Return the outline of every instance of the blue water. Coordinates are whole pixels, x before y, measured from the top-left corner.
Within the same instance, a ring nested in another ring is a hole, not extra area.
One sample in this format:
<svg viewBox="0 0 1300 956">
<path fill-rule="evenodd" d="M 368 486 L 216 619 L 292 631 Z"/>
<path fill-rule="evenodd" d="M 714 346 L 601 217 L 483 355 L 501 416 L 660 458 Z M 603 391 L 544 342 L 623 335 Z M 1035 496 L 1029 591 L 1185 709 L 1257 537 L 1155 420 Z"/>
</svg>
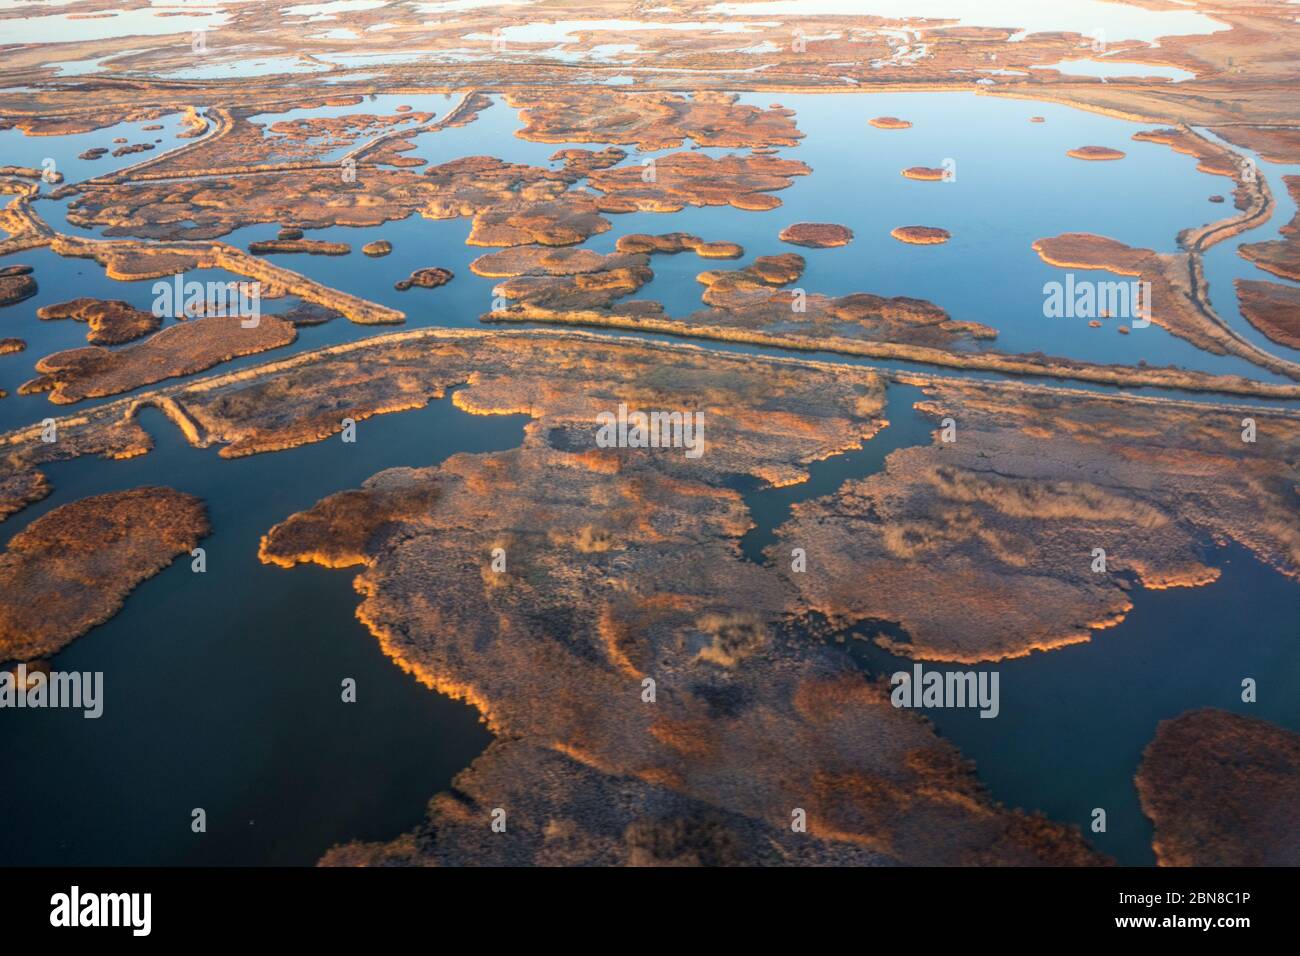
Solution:
<svg viewBox="0 0 1300 956">
<path fill-rule="evenodd" d="M 1130 595 L 1135 607 L 1118 627 L 1096 632 L 1088 643 L 977 667 L 927 664 L 926 670 L 999 671 L 1001 713 L 994 719 L 981 719 L 974 710 L 923 709 L 938 731 L 975 762 L 979 776 L 994 798 L 1082 828 L 1093 845 L 1125 865 L 1154 865 L 1151 822 L 1142 814 L 1133 777 L 1159 722 L 1199 707 L 1214 707 L 1264 719 L 1300 733 L 1300 605 L 1296 584 L 1264 567 L 1247 550 L 1235 545 L 1208 552 L 1207 561 L 1223 571 L 1219 580 L 1204 588 L 1155 591 L 1137 588 Z M 911 662 L 885 653 L 873 644 L 855 641 L 850 648 L 872 675 L 911 669 Z M 1258 702 L 1242 702 L 1242 679 L 1250 677 L 1258 683 Z M 1091 832 L 1094 807 L 1106 810 L 1106 832 Z"/>
<path fill-rule="evenodd" d="M 85 133 L 57 136 L 27 136 L 17 128 L 0 131 L 0 165 L 13 165 L 42 169 L 45 160 L 54 159 L 56 171 L 63 174 L 65 184 L 101 176 L 155 157 L 161 153 L 192 141 L 176 136 L 190 128 L 181 121 L 182 113 L 165 114 L 157 119 L 121 123 Z M 155 150 L 115 157 L 110 153 L 121 146 L 144 143 L 155 143 Z M 81 160 L 77 156 L 93 147 L 107 148 L 110 152 L 97 160 Z M 162 130 L 146 131 L 142 127 L 161 124 Z M 123 137 L 128 141 L 124 144 L 114 143 L 114 139 Z M 43 191 L 48 192 L 56 185 L 43 185 Z"/>
<path fill-rule="evenodd" d="M 0 430 L 10 430 L 53 415 L 65 414 L 69 408 L 52 404 L 46 394 L 18 395 L 19 386 L 38 375 L 34 367 L 41 357 L 63 350 L 87 346 L 87 323 L 70 320 L 41 321 L 35 314 L 40 307 L 85 296 L 126 301 L 136 308 L 150 310 L 155 299 L 153 279 L 125 282 L 109 279 L 99 265 L 90 259 L 65 259 L 47 249 L 37 248 L 10 258 L 32 266 L 38 283 L 38 294 L 17 305 L 0 310 L 0 337 L 20 337 L 28 344 L 25 351 L 0 357 L 0 387 L 10 395 L 0 402 Z M 291 352 L 316 347 L 328 341 L 327 326 L 300 328 L 297 342 L 291 347 L 240 359 L 219 367 L 228 368 L 260 363 Z M 187 272 L 186 281 L 229 283 L 244 278 L 220 269 L 203 269 Z M 295 296 L 262 301 L 266 314 L 284 311 L 299 303 Z M 162 322 L 164 329 L 177 321 L 170 317 Z M 131 343 L 113 348 L 130 348 Z"/>
<path fill-rule="evenodd" d="M 353 572 L 305 566 L 288 571 L 258 561 L 259 537 L 277 522 L 388 467 L 434 465 L 456 451 L 481 452 L 517 446 L 526 416 L 468 417 L 445 399 L 420 410 L 360 422 L 355 445 L 335 439 L 279 453 L 232 460 L 190 447 L 160 412 L 147 411 L 143 420 L 157 445 L 147 456 L 120 462 L 80 459 L 47 468 L 55 493 L 0 525 L 0 544 L 51 508 L 92 494 L 159 483 L 203 498 L 214 533 L 203 541 L 208 571 L 197 575 L 183 558 L 135 590 L 120 613 L 53 658 L 58 669 L 104 672 L 104 716 L 88 721 L 77 711 L 3 711 L 0 763 L 9 769 L 0 864 L 313 864 L 330 845 L 352 839 L 389 839 L 421 821 L 425 802 L 483 749 L 490 738 L 473 709 L 431 692 L 394 666 L 354 616 Z M 207 834 L 190 832 L 191 810 L 207 810 Z M 341 702 L 343 678 L 357 681 L 356 703 Z"/>
<path fill-rule="evenodd" d="M 1300 360 L 1300 351 L 1272 341 L 1260 333 L 1241 316 L 1233 279 L 1264 281 L 1294 287 L 1296 283 L 1264 271 L 1242 257 L 1236 249 L 1241 245 L 1283 238 L 1279 228 L 1291 222 L 1297 212 L 1297 205 L 1283 181 L 1283 176 L 1300 176 L 1300 165 L 1271 163 L 1264 160 L 1258 153 L 1240 148 L 1219 139 L 1207 130 L 1197 131 L 1253 159 L 1259 174 L 1269 183 L 1276 205 L 1273 215 L 1264 224 L 1211 248 L 1204 256 L 1204 271 L 1217 312 L 1229 321 L 1233 328 L 1254 343 L 1276 354 L 1295 360 Z M 1230 189 L 1226 186 L 1221 192 L 1230 201 Z M 1227 185 L 1227 180 L 1218 178 Z"/>
<path fill-rule="evenodd" d="M 1086 320 L 1043 317 L 1044 283 L 1065 281 L 1066 271 L 1043 263 L 1031 247 L 1036 239 L 1071 231 L 1096 232 L 1138 247 L 1174 253 L 1179 230 L 1226 213 L 1206 201 L 1209 194 L 1229 191 L 1229 180 L 1196 171 L 1194 160 L 1158 144 L 1131 141 L 1132 133 L 1152 127 L 1045 104 L 968 94 L 746 95 L 741 99 L 763 106 L 775 100 L 794 109 L 805 140 L 780 154 L 812 166 L 813 175 L 794 178 L 777 209 L 760 213 L 725 207 L 692 208 L 670 215 L 647 213 L 610 216 L 614 228 L 588 241 L 591 248 L 606 251 L 626 232 L 682 230 L 743 243 L 748 257 L 792 251 L 776 234 L 793 221 L 834 221 L 854 229 L 855 241 L 841 249 L 799 250 L 809 264 L 797 287 L 831 295 L 868 292 L 929 298 L 959 319 L 984 323 L 1000 331 L 992 347 L 1008 352 L 1041 352 L 1098 362 L 1164 364 L 1285 381 L 1238 358 L 1206 354 L 1155 325 L 1120 336 L 1113 323 L 1090 329 Z M 464 246 L 469 220 L 427 221 L 418 215 L 371 229 L 336 228 L 314 231 L 313 237 L 351 242 L 355 253 L 346 259 L 281 256 L 281 264 L 405 311 L 412 296 L 392 293 L 391 284 L 415 267 L 439 265 L 455 271 L 458 280 L 437 293 L 438 324 L 468 324 L 490 307 L 492 282 L 469 276 L 467 265 L 485 250 Z M 513 162 L 546 166 L 559 145 L 519 140 L 516 112 L 500 102 L 469 125 L 419 135 L 411 154 L 436 164 L 466 155 L 489 154 Z M 689 255 L 655 258 L 656 279 L 636 296 L 660 300 L 674 317 L 702 308 L 697 272 L 721 265 Z M 911 224 L 942 226 L 954 234 L 950 243 L 932 247 L 907 246 L 888 235 L 895 226 Z M 1109 145 L 1128 153 L 1120 162 L 1088 163 L 1068 158 L 1065 151 L 1080 145 Z M 931 183 L 903 179 L 899 171 L 912 165 L 939 165 L 953 162 L 955 182 Z M 1210 273 L 1211 293 L 1222 312 L 1236 316 L 1230 284 L 1216 271 Z M 360 245 L 379 236 L 395 242 L 396 254 L 373 262 L 360 255 Z M 915 124 L 909 131 L 883 131 L 865 124 L 875 115 L 901 115 Z M 237 245 L 274 235 L 274 223 L 237 230 L 224 238 Z M 440 95 L 393 97 L 420 109 L 443 112 L 447 101 Z M 1128 280 L 1102 270 L 1076 273 L 1084 281 Z M 677 151 L 633 152 L 626 164 Z M 1214 251 L 1215 261 L 1234 255 L 1235 242 Z M 368 107 L 333 107 L 320 115 L 338 115 Z M 417 325 L 427 310 L 419 303 L 412 312 Z M 1273 168 L 1260 166 L 1280 193 Z M 1046 117 L 1044 124 L 1028 123 L 1033 114 Z"/>
</svg>

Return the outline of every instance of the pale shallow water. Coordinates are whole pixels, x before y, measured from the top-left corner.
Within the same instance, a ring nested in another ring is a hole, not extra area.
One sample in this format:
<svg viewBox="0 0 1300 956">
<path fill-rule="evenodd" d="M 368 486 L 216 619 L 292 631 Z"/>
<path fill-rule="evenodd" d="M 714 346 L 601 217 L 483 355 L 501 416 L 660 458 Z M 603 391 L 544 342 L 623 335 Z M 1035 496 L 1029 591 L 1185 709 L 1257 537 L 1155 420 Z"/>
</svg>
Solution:
<svg viewBox="0 0 1300 956">
<path fill-rule="evenodd" d="M 329 64 L 306 61 L 295 56 L 248 57 L 235 60 L 217 61 L 220 50 L 212 49 L 212 58 L 196 58 L 196 65 L 161 75 L 168 79 L 191 80 L 216 80 L 242 78 L 278 74 L 301 74 L 321 72 L 331 69 Z"/>
<path fill-rule="evenodd" d="M 306 17 L 309 22 L 337 19 L 339 14 L 375 9 L 385 5 L 385 0 L 325 0 L 325 2 L 301 4 L 281 8 L 281 15 L 287 17 Z"/>
<path fill-rule="evenodd" d="M 93 41 L 128 36 L 161 36 L 214 30 L 228 22 L 228 15 L 220 11 L 178 14 L 161 18 L 154 9 L 144 8 L 139 10 L 113 11 L 113 16 L 88 19 L 73 18 L 67 14 L 52 14 L 0 20 L 0 45 L 17 44 L 46 44 L 57 38 L 58 42 Z"/>
<path fill-rule="evenodd" d="M 1128 39 L 1150 41 L 1160 36 L 1210 33 L 1228 28 L 1208 16 L 1192 11 L 1155 11 L 1103 0 L 957 0 L 759 0 L 752 3 L 718 3 L 708 9 L 712 13 L 752 16 L 774 15 L 815 16 L 823 15 L 910 18 L 952 19 L 962 26 L 1013 27 L 1029 32 L 1067 31 L 1090 35 L 1100 28 L 1110 40 Z"/>
<path fill-rule="evenodd" d="M 1090 76 L 1103 78 L 1122 77 L 1153 77 L 1181 81 L 1195 78 L 1196 74 L 1190 71 L 1168 66 L 1137 63 L 1128 63 L 1115 60 L 1093 59 L 1059 61 L 1057 63 L 1031 67 L 1031 69 L 1055 69 L 1066 75 Z"/>
<path fill-rule="evenodd" d="M 67 61 L 58 66 L 56 75 L 60 77 L 86 75 L 106 70 L 108 62 L 120 57 L 126 57 L 137 51 L 128 51 L 124 52 L 117 52 L 99 57 L 76 61 Z"/>
</svg>

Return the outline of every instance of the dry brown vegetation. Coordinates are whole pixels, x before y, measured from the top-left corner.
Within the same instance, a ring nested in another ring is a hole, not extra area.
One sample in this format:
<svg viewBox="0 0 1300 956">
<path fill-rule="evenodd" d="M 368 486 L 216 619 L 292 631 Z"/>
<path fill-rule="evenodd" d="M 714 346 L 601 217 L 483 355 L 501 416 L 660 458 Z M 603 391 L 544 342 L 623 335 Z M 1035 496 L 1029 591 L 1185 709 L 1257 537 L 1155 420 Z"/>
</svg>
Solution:
<svg viewBox="0 0 1300 956">
<path fill-rule="evenodd" d="M 691 234 L 678 232 L 654 235 L 642 234 L 630 234 L 619 237 L 615 244 L 618 251 L 632 253 L 675 254 L 688 250 L 703 258 L 732 259 L 744 256 L 744 248 L 737 243 L 725 241 L 705 241 Z"/>
<path fill-rule="evenodd" d="M 1237 249 L 1240 255 L 1271 274 L 1295 281 L 1300 281 L 1300 212 L 1290 222 L 1281 226 L 1282 239 L 1242 245 Z M 1284 176 L 1283 180 L 1294 201 L 1300 202 L 1300 176 Z"/>
<path fill-rule="evenodd" d="M 1038 240 L 1032 246 L 1045 262 L 1066 269 L 1103 270 L 1139 278 L 1141 282 L 1150 283 L 1149 321 L 1211 353 L 1235 355 L 1269 370 L 1300 380 L 1300 364 L 1278 357 L 1256 346 L 1234 331 L 1198 297 L 1203 287 L 1187 253 L 1163 254 L 1144 249 L 1136 249 L 1112 239 L 1084 233 L 1070 233 Z"/>
<path fill-rule="evenodd" d="M 115 614 L 129 594 L 138 584 L 162 570 L 176 557 L 193 549 L 209 529 L 203 502 L 192 496 L 161 487 L 146 487 L 83 498 L 50 511 L 13 537 L 0 559 L 0 590 L 6 598 L 0 602 L 0 660 L 28 660 L 49 656 Z M 39 484 L 22 492 L 29 498 L 41 495 L 44 490 Z"/>
<path fill-rule="evenodd" d="M 316 255 L 341 256 L 351 254 L 351 246 L 345 243 L 305 239 L 276 239 L 256 241 L 249 244 L 249 252 L 255 255 L 263 255 L 293 253 L 300 253 Z"/>
<path fill-rule="evenodd" d="M 951 238 L 950 232 L 944 228 L 916 225 L 895 227 L 891 232 L 891 236 L 899 241 L 910 244 L 923 245 L 943 244 Z"/>
<path fill-rule="evenodd" d="M 823 248 L 843 246 L 849 243 L 853 237 L 853 232 L 847 227 L 838 224 L 822 223 L 796 223 L 782 229 L 779 236 L 782 241 L 812 248 Z"/>
<path fill-rule="evenodd" d="M 261 316 L 254 325 L 239 316 L 214 315 L 172 325 L 139 344 L 116 350 L 94 346 L 55 353 L 40 360 L 35 367 L 40 376 L 25 384 L 21 390 L 25 395 L 48 391 L 51 403 L 69 404 L 90 398 L 117 394 L 169 378 L 190 375 L 231 359 L 287 345 L 296 339 L 295 325 L 274 316 Z"/>
<path fill-rule="evenodd" d="M 1270 340 L 1293 349 L 1300 349 L 1300 289 L 1272 282 L 1235 279 L 1235 285 L 1238 295 L 1238 305 L 1242 314 L 1250 323 Z"/>
<path fill-rule="evenodd" d="M 766 210 L 780 206 L 780 199 L 770 193 L 789 187 L 792 177 L 811 174 L 811 169 L 802 162 L 766 155 L 731 155 L 716 159 L 697 153 L 675 153 L 654 160 L 654 166 L 626 166 L 592 172 L 588 180 L 591 187 L 605 193 L 601 208 L 611 212 L 677 212 L 688 206 L 730 205 L 743 210 Z"/>
<path fill-rule="evenodd" d="M 1126 153 L 1109 147 L 1090 145 L 1070 149 L 1066 152 L 1069 157 L 1087 161 L 1111 161 L 1123 159 Z"/>
<path fill-rule="evenodd" d="M 735 93 L 697 92 L 688 97 L 674 93 L 631 94 L 607 88 L 507 92 L 506 103 L 519 109 L 523 128 L 516 134 L 523 138 L 545 142 L 589 142 L 634 145 L 645 152 L 680 147 L 688 138 L 700 146 L 733 148 L 751 146 L 795 146 L 804 135 L 796 129 L 792 110 L 778 108 L 764 109 L 738 103 Z"/>
<path fill-rule="evenodd" d="M 1087 640 L 1092 631 L 1119 623 L 1131 607 L 1131 587 L 1161 588 L 1205 585 L 1219 576 L 1200 559 L 1200 542 L 1234 540 L 1286 575 L 1300 579 L 1300 495 L 1297 490 L 1300 435 L 1294 415 L 1256 414 L 1258 442 L 1242 442 L 1242 413 L 1160 405 L 1126 406 L 1124 399 L 1058 391 L 1004 390 L 956 382 L 932 385 L 920 410 L 937 425 L 933 445 L 893 451 L 882 473 L 847 483 L 833 496 L 795 505 L 792 521 L 780 530 L 778 550 L 804 546 L 809 557 L 808 573 L 788 575 L 809 609 L 843 626 L 872 621 L 896 622 L 906 636 L 878 635 L 879 643 L 908 656 L 970 662 L 1017 656 Z M 951 418 L 956 440 L 942 442 L 939 425 Z M 1094 547 L 1105 549 L 1106 571 L 1094 571 Z"/>
<path fill-rule="evenodd" d="M 1159 723 L 1154 740 L 1146 748 L 1135 780 L 1144 811 L 1155 827 L 1153 846 L 1161 866 L 1295 867 L 1300 860 L 1300 735 L 1268 722 L 1216 709 L 1201 709 Z"/>
<path fill-rule="evenodd" d="M 450 281 L 454 276 L 451 271 L 440 267 L 425 267 L 414 271 L 405 279 L 399 280 L 394 287 L 399 291 L 405 291 L 413 287 L 428 289 L 438 288 Z"/>
<path fill-rule="evenodd" d="M 12 305 L 22 301 L 36 294 L 38 288 L 35 278 L 31 275 L 32 267 L 24 265 L 8 265 L 0 268 L 0 306 Z"/>
<path fill-rule="evenodd" d="M 94 409 L 51 450 L 23 440 L 9 445 L 7 475 L 30 488 L 40 457 L 126 448 L 136 434 L 129 409 L 157 404 L 198 444 L 239 456 L 323 439 L 352 419 L 420 406 L 459 383 L 455 404 L 473 414 L 529 413 L 523 448 L 454 458 L 433 469 L 394 469 L 280 523 L 262 542 L 263 559 L 286 566 L 304 561 L 361 568 L 362 617 L 390 656 L 430 686 L 473 702 L 504 737 L 457 780 L 458 800 L 434 799 L 428 828 L 384 846 L 349 845 L 329 858 L 336 862 L 610 862 L 681 857 L 677 840 L 644 824 L 648 806 L 692 806 L 717 815 L 716 839 L 738 860 L 946 863 L 1097 863 L 1077 832 L 997 806 L 982 792 L 957 753 L 914 716 L 893 708 L 882 690 L 808 643 L 771 640 L 785 616 L 814 609 L 843 624 L 857 617 L 900 620 L 918 650 L 964 660 L 1024 651 L 1007 636 L 1050 646 L 1078 635 L 1067 622 L 1123 613 L 1126 598 L 1114 582 L 1130 571 L 1151 587 L 1212 581 L 1191 543 L 1202 532 L 1234 538 L 1288 574 L 1300 566 L 1294 419 L 1260 413 L 1260 441 L 1243 446 L 1232 413 L 1137 400 L 1060 394 L 1048 389 L 932 382 L 926 415 L 953 414 L 962 424 L 960 442 L 894 453 L 884 474 L 799 506 L 779 534 L 782 547 L 805 546 L 819 574 L 795 575 L 741 560 L 736 543 L 750 523 L 741 497 L 727 485 L 737 473 L 778 485 L 803 480 L 807 463 L 859 445 L 882 428 L 884 381 L 873 371 L 570 334 L 425 331 L 357 342 Z M 692 460 L 677 449 L 599 449 L 595 416 L 612 402 L 704 412 L 708 453 Z M 1095 584 L 1090 570 L 1049 587 L 1025 563 L 1066 568 L 1081 527 L 1111 547 L 1112 574 Z M 1023 589 L 993 616 L 988 577 L 961 573 L 961 555 L 974 547 L 1002 562 L 1003 587 Z M 507 802 L 521 839 L 484 844 L 477 801 Z M 627 795 L 594 815 L 571 813 L 574 791 L 614 785 Z M 808 810 L 810 840 L 788 841 L 790 805 Z M 652 673 L 660 683 L 655 709 L 640 702 L 640 678 Z M 890 587 L 851 588 L 837 561 L 860 583 L 864 567 Z M 942 603 L 917 571 L 945 568 Z M 1006 606 L 1025 606 L 1025 629 L 1007 624 Z M 489 570 L 493 547 L 506 548 L 507 572 Z M 1105 471 L 1111 485 L 1093 488 L 1075 476 Z M 934 633 L 925 624 L 943 612 L 961 620 Z M 478 553 L 482 565 L 451 556 Z"/>
<path fill-rule="evenodd" d="M 1075 642 L 1126 614 L 1132 587 L 1203 586 L 1216 576 L 1198 550 L 1205 540 L 1233 540 L 1292 577 L 1299 562 L 1295 414 L 1257 409 L 1259 443 L 1239 442 L 1241 410 L 906 375 L 930 389 L 923 414 L 956 417 L 961 439 L 895 452 L 883 472 L 796 507 L 779 545 L 807 547 L 819 574 L 794 575 L 741 560 L 737 543 L 751 521 L 734 479 L 790 485 L 806 478 L 808 463 L 858 446 L 884 427 L 882 373 L 571 334 L 420 332 L 355 343 L 120 399 L 61 420 L 59 443 L 40 443 L 31 428 L 0 437 L 0 520 L 50 491 L 41 464 L 88 454 L 127 458 L 150 450 L 137 410 L 156 405 L 195 443 L 230 457 L 278 450 L 335 435 L 342 421 L 418 407 L 462 384 L 454 401 L 471 414 L 529 413 L 523 448 L 382 473 L 270 528 L 261 550 L 264 561 L 358 567 L 363 620 L 397 663 L 430 686 L 471 701 L 502 736 L 430 806 L 428 823 L 388 844 L 347 845 L 326 857 L 333 863 L 956 864 L 1100 862 L 1075 830 L 995 804 L 956 750 L 823 647 L 776 637 L 788 615 L 825 615 L 837 626 L 890 621 L 890 649 L 971 661 Z M 211 240 L 253 222 L 287 226 L 266 252 L 301 250 L 302 228 L 375 226 L 412 215 L 471 218 L 471 244 L 506 247 L 474 261 L 516 304 L 485 319 L 588 324 L 1134 387 L 1154 386 L 1297 398 L 1297 387 L 1230 376 L 985 351 L 994 331 L 911 297 L 801 295 L 799 256 L 761 257 L 743 268 L 702 272 L 704 309 L 673 320 L 655 303 L 621 301 L 648 281 L 654 253 L 740 258 L 740 246 L 678 233 L 624 236 L 610 256 L 576 248 L 621 213 L 716 205 L 764 211 L 806 166 L 773 154 L 801 140 L 791 109 L 740 104 L 731 88 L 804 91 L 955 90 L 1050 101 L 1169 127 L 1135 136 L 1193 155 L 1202 171 L 1233 177 L 1240 216 L 1186 230 L 1173 257 L 1076 234 L 1040 240 L 1043 258 L 1070 268 L 1129 270 L 1157 287 L 1155 320 L 1197 346 L 1291 375 L 1296 367 L 1247 343 L 1209 310 L 1198 254 L 1268 216 L 1268 187 L 1244 179 L 1241 158 L 1189 130 L 1195 124 L 1279 160 L 1296 161 L 1294 17 L 1280 6 L 1228 1 L 1211 5 L 1224 31 L 1145 44 L 1112 37 L 1111 60 L 1187 68 L 1195 80 L 1090 79 L 1037 68 L 1080 55 L 1086 37 L 945 25 L 942 21 L 873 21 L 916 38 L 903 47 L 853 17 L 818 18 L 823 31 L 793 56 L 790 17 L 766 18 L 740 37 L 718 30 L 577 30 L 572 48 L 635 42 L 615 63 L 550 62 L 542 45 L 522 44 L 523 57 L 441 60 L 437 52 L 475 44 L 458 16 L 430 20 L 393 6 L 348 15 L 360 27 L 384 25 L 388 51 L 422 51 L 416 62 L 368 68 L 365 81 L 333 68 L 327 90 L 311 77 L 146 83 L 116 74 L 53 78 L 53 61 L 116 54 L 126 69 L 162 73 L 188 65 L 186 45 L 148 36 L 7 49 L 5 70 L 31 84 L 6 90 L 1 127 L 54 136 L 177 115 L 191 144 L 57 193 L 76 195 L 69 221 L 150 242 L 101 243 L 55 235 L 32 210 L 36 170 L 10 170 L 0 256 L 36 246 L 94 258 L 122 280 L 222 267 L 312 304 L 262 331 L 282 337 L 339 309 L 355 322 L 401 322 L 402 313 L 346 295 Z M 1186 716 L 1162 725 L 1138 779 L 1162 860 L 1274 862 L 1294 845 L 1295 736 L 1242 718 Z M 129 589 L 203 532 L 202 507 L 166 489 L 136 489 L 176 513 L 137 516 L 145 501 L 74 502 L 33 523 L 0 563 L 38 605 L 66 570 L 75 583 L 49 620 L 20 622 L 44 648 L 112 613 Z M 412 134 L 473 121 L 488 98 L 468 92 L 443 120 L 411 108 L 254 125 L 257 114 L 322 105 L 359 106 L 369 92 L 500 89 L 531 140 L 621 144 L 643 150 L 709 146 L 754 150 L 720 160 L 688 152 L 623 167 L 624 149 L 560 149 L 555 170 L 470 156 L 420 172 Z M 39 385 L 71 401 L 192 372 L 236 352 L 208 317 L 116 352 L 88 348 L 50 357 Z M 621 399 L 647 407 L 701 408 L 706 414 L 708 455 L 697 463 L 674 449 L 596 449 L 593 416 Z M 1243 314 L 1274 342 L 1295 345 L 1293 289 L 1272 283 L 1240 283 Z M 301 23 L 285 28 L 274 6 L 254 1 L 232 12 L 233 27 L 290 56 L 303 51 Z M 1282 240 L 1244 246 L 1241 253 L 1276 275 L 1299 279 L 1292 223 Z M 477 27 L 508 26 L 536 13 L 502 6 L 472 13 Z M 1096 576 L 1075 544 L 1082 535 L 1106 545 L 1112 568 Z M 703 0 L 687 0 L 662 19 L 722 22 Z M 487 810 L 510 807 L 512 841 L 489 837 Z M 355 184 L 322 157 L 342 145 L 355 163 Z M 435 287 L 452 274 L 429 267 L 398 284 Z M 0 272 L 0 293 L 26 297 L 27 276 Z M 901 227 L 903 241 L 945 241 L 936 227 Z M 583 16 L 625 14 L 610 0 L 584 0 Z M 88 522 L 96 553 L 61 540 Z M 810 833 L 792 838 L 789 812 L 806 808 Z M 486 569 L 492 546 L 508 550 L 508 572 Z M 644 675 L 660 682 L 654 708 L 638 697 Z M 320 36 L 311 42 L 322 56 L 352 48 Z M 1120 151 L 1085 146 L 1083 158 L 1119 159 Z M 906 130 L 909 121 L 877 116 L 872 127 Z M 599 85 L 617 72 L 632 90 Z"/>
<path fill-rule="evenodd" d="M 71 319 L 87 323 L 87 341 L 95 345 L 114 345 L 129 342 L 155 331 L 160 327 L 161 319 L 150 312 L 134 308 L 129 303 L 119 300 L 106 300 L 84 297 L 65 302 L 41 307 L 37 311 L 37 317 L 43 320 Z"/>
</svg>

